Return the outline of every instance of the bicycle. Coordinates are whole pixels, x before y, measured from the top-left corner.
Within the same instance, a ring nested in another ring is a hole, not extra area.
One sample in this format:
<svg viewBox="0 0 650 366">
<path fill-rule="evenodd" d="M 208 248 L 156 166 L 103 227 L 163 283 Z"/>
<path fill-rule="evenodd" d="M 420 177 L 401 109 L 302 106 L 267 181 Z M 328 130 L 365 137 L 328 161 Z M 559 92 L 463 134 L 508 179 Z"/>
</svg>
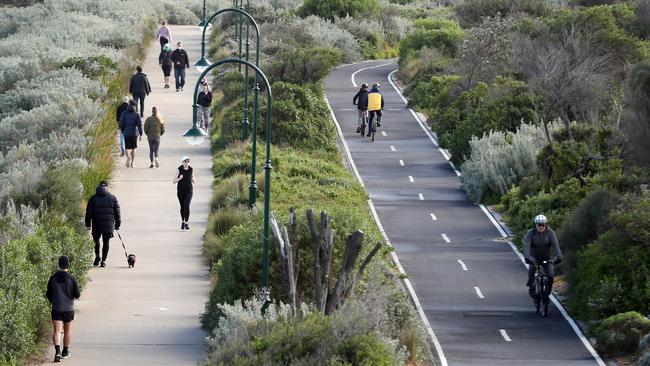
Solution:
<svg viewBox="0 0 650 366">
<path fill-rule="evenodd" d="M 378 123 L 380 126 L 382 114 L 378 111 L 372 111 L 376 113 L 375 114 L 376 118 L 370 118 L 369 133 L 370 131 L 371 137 L 371 141 L 374 142 L 375 140 L 375 134 Z"/>
<path fill-rule="evenodd" d="M 534 282 L 534 294 L 533 299 L 537 314 L 540 313 L 540 308 L 542 317 L 547 317 L 548 313 L 548 307 L 550 296 L 552 290 L 549 285 L 549 277 L 543 270 L 543 266 L 546 264 L 557 264 L 557 260 L 549 261 L 541 261 L 531 265 L 535 265 Z"/>
<path fill-rule="evenodd" d="M 365 135 L 365 131 L 366 127 L 368 124 L 368 112 L 367 110 L 363 110 L 362 113 L 361 122 L 360 133 L 361 137 L 364 137 Z"/>
</svg>

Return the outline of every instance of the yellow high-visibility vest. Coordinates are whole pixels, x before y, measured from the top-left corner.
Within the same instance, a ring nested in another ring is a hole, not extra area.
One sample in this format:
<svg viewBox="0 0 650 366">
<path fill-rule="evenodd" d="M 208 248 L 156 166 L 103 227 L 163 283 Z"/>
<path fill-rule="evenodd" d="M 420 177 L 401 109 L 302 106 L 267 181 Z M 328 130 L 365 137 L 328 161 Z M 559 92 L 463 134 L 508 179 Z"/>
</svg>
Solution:
<svg viewBox="0 0 650 366">
<path fill-rule="evenodd" d="M 377 111 L 382 109 L 381 107 L 382 95 L 379 93 L 374 92 L 370 92 L 369 94 L 368 92 L 368 111 Z"/>
</svg>

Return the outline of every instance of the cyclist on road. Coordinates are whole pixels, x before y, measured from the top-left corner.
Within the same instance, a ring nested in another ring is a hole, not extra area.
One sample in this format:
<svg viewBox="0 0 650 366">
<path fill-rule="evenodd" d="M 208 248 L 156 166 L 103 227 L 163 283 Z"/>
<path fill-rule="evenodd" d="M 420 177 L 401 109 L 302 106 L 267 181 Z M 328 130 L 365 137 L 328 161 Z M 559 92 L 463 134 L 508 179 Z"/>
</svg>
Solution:
<svg viewBox="0 0 650 366">
<path fill-rule="evenodd" d="M 384 102 L 383 97 L 379 90 L 381 86 L 377 83 L 373 84 L 371 91 L 368 94 L 369 127 L 370 126 L 373 126 L 372 122 L 376 115 L 377 121 L 377 127 L 381 126 L 382 109 L 384 108 Z M 371 131 L 372 127 L 368 129 L 367 137 L 371 136 Z"/>
<path fill-rule="evenodd" d="M 368 83 L 363 83 L 359 91 L 353 98 L 353 105 L 357 105 L 358 113 L 358 124 L 357 128 L 356 133 L 360 133 L 362 120 L 365 113 L 367 115 L 368 107 Z"/>
<path fill-rule="evenodd" d="M 553 264 L 560 264 L 562 260 L 562 254 L 560 250 L 558 240 L 555 233 L 548 225 L 547 218 L 540 214 L 534 218 L 535 227 L 529 230 L 523 239 L 524 247 L 524 255 L 526 262 L 532 264 L 528 270 L 528 280 L 527 285 L 529 288 L 529 296 L 534 297 L 534 281 L 535 265 L 544 261 L 550 261 L 552 248 L 556 257 L 554 263 L 547 263 L 543 264 L 543 270 L 549 279 L 549 288 L 552 288 L 554 273 Z"/>
</svg>

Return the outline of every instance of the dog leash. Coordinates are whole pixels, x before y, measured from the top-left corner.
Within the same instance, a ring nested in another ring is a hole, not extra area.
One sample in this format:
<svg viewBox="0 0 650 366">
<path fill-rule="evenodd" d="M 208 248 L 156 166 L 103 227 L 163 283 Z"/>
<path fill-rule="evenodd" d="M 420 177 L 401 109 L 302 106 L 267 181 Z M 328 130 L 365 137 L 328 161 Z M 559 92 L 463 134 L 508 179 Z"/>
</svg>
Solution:
<svg viewBox="0 0 650 366">
<path fill-rule="evenodd" d="M 124 242 L 118 230 L 114 230 L 117 232 L 118 236 L 118 238 L 119 238 L 124 249 L 125 255 L 125 256 L 128 260 L 128 255 L 126 250 Z"/>
</svg>

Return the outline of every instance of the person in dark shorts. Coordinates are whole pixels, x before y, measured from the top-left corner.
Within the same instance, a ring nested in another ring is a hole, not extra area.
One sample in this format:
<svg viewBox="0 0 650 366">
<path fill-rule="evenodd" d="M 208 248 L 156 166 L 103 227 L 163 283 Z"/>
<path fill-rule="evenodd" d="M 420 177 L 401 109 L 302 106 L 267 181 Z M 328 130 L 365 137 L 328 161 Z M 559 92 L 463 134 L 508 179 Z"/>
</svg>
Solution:
<svg viewBox="0 0 650 366">
<path fill-rule="evenodd" d="M 193 169 L 190 165 L 190 160 L 188 156 L 184 156 L 181 160 L 181 166 L 179 166 L 174 176 L 173 183 L 177 185 L 177 195 L 180 205 L 180 212 L 182 221 L 181 226 L 181 230 L 189 230 L 189 224 L 188 224 L 190 212 L 190 205 L 193 194 L 193 185 L 195 182 L 195 177 L 193 173 Z"/>
<path fill-rule="evenodd" d="M 74 277 L 69 272 L 70 262 L 67 256 L 61 256 L 58 261 L 59 271 L 55 272 L 50 278 L 47 286 L 46 297 L 52 306 L 51 315 L 53 327 L 53 336 L 52 338 L 55 349 L 55 355 L 54 362 L 58 362 L 70 356 L 69 348 L 72 338 L 72 322 L 74 318 L 74 299 L 80 298 L 80 292 L 78 284 Z M 61 333 L 62 329 L 64 333 L 63 342 L 63 349 L 61 352 Z"/>
<path fill-rule="evenodd" d="M 131 103 L 128 107 L 126 112 L 122 113 L 120 120 L 120 127 L 125 139 L 125 147 L 127 158 L 126 163 L 126 167 L 134 167 L 135 150 L 137 146 L 138 137 L 141 141 L 143 135 L 142 122 L 140 115 L 136 112 L 136 108 Z"/>
</svg>

